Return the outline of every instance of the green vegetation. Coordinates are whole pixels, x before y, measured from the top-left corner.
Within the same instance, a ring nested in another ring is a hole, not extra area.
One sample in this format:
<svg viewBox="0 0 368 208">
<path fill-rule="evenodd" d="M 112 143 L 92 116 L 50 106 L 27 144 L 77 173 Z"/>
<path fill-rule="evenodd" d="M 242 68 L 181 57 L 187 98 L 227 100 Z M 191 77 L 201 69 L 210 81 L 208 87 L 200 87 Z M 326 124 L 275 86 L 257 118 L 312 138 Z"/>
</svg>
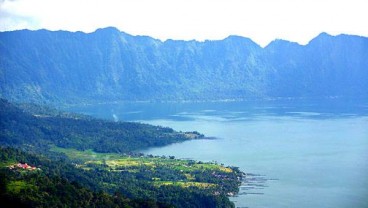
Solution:
<svg viewBox="0 0 368 208">
<path fill-rule="evenodd" d="M 80 150 L 92 149 L 93 151 L 107 153 L 113 152 L 116 153 L 125 153 L 145 148 L 161 146 L 203 137 L 204 136 L 196 132 L 177 132 L 170 128 L 130 122 L 115 122 L 102 120 L 84 116 L 80 116 L 72 114 L 50 112 L 52 113 L 42 113 L 48 110 L 37 108 L 33 106 L 28 108 L 24 104 L 22 109 L 0 98 L 0 124 L 2 128 L 0 130 L 0 145 L 7 146 L 16 146 L 29 149 L 47 149 L 52 145 L 65 148 L 74 148 Z"/>
<path fill-rule="evenodd" d="M 0 195 L 7 200 L 14 200 L 24 203 L 31 203 L 31 206 L 41 206 L 61 203 L 66 199 L 68 204 L 78 202 L 80 207 L 93 206 L 87 203 L 92 201 L 92 196 L 103 197 L 109 203 L 114 205 L 116 196 L 120 197 L 120 202 L 125 202 L 124 206 L 141 207 L 140 201 L 145 203 L 149 202 L 157 206 L 194 207 L 233 207 L 232 203 L 228 200 L 227 195 L 237 192 L 242 174 L 237 168 L 227 168 L 210 163 L 205 163 L 188 160 L 179 160 L 172 158 L 168 158 L 148 156 L 123 156 L 116 154 L 97 153 L 90 151 L 79 151 L 74 149 L 52 148 L 52 151 L 56 151 L 67 156 L 53 159 L 37 154 L 29 154 L 16 149 L 2 148 L 0 152 L 0 162 L 4 164 L 13 161 L 20 161 L 42 169 L 38 171 L 24 171 L 17 169 L 10 169 L 4 166 L 0 170 L 0 174 L 5 177 L 2 182 L 6 188 Z M 87 195 L 75 195 L 75 192 L 80 192 Z"/>
<path fill-rule="evenodd" d="M 57 148 L 53 148 L 50 150 L 66 154 L 69 159 L 81 162 L 75 166 L 87 170 L 91 167 L 97 166 L 101 166 L 110 171 L 117 172 L 122 172 L 139 173 L 143 170 L 150 173 L 145 173 L 145 179 L 157 187 L 164 185 L 178 186 L 183 188 L 194 187 L 211 190 L 213 192 L 220 192 L 224 189 L 223 194 L 236 193 L 239 181 L 238 177 L 241 177 L 241 173 L 237 169 L 210 163 L 197 162 L 192 160 L 181 160 L 170 157 L 139 156 L 124 156 L 112 153 L 96 153 L 90 150 L 84 151 L 80 151 L 73 149 Z M 234 184 L 233 189 L 226 187 L 229 183 Z M 223 179 L 225 180 L 214 180 L 210 178 L 211 175 L 214 178 Z"/>
<path fill-rule="evenodd" d="M 168 128 L 136 123 L 112 122 L 76 115 L 38 110 L 36 114 L 32 108 L 22 109 L 4 100 L 0 100 L 0 168 L 0 205 L 8 203 L 14 204 L 18 207 L 188 207 L 234 207 L 233 203 L 229 201 L 228 196 L 237 193 L 243 173 L 235 167 L 226 167 L 212 163 L 207 163 L 190 160 L 180 160 L 170 156 L 159 157 L 150 155 L 146 156 L 135 151 L 142 148 L 157 146 L 205 137 L 197 132 L 177 132 Z M 18 163 L 27 163 L 39 171 L 35 171 L 9 167 Z"/>
<path fill-rule="evenodd" d="M 83 187 L 81 184 L 75 181 L 70 181 L 67 177 L 61 178 L 58 172 L 68 171 L 70 175 L 77 174 L 72 167 L 65 163 L 61 162 L 56 162 L 57 166 L 52 165 L 54 161 L 34 155 L 27 154 L 18 150 L 6 148 L 7 149 L 0 149 L 0 157 L 2 162 L 9 160 L 23 160 L 43 165 L 43 171 L 33 172 L 22 171 L 15 169 L 11 170 L 4 167 L 0 168 L 0 207 L 88 207 L 162 207 L 171 207 L 165 204 L 148 199 L 142 200 L 129 199 L 118 193 L 110 194 L 103 191 L 92 191 L 91 189 Z"/>
<path fill-rule="evenodd" d="M 19 194 L 22 190 L 24 193 L 24 191 L 32 189 L 35 189 L 35 186 L 33 185 L 28 184 L 24 181 L 12 181 L 8 183 L 6 187 L 7 191 L 12 194 Z"/>
<path fill-rule="evenodd" d="M 215 184 L 199 182 L 192 182 L 174 181 L 155 181 L 154 184 L 156 186 L 167 186 L 169 185 L 174 186 L 178 186 L 183 188 L 194 187 L 205 189 L 214 188 L 216 186 Z"/>
<path fill-rule="evenodd" d="M 223 40 L 211 41 L 179 41 L 173 40 L 161 41 L 145 36 L 134 36 L 121 32 L 114 28 L 104 28 L 88 34 L 76 32 L 38 30 L 34 31 L 27 30 L 7 32 L 0 32 L 0 97 L 20 102 L 28 102 L 64 104 L 96 103 L 122 101 L 181 101 L 273 99 L 337 97 L 355 99 L 368 97 L 367 71 L 368 38 L 347 35 L 331 36 L 323 33 L 304 46 L 289 41 L 277 40 L 263 48 L 247 38 L 232 35 Z"/>
</svg>

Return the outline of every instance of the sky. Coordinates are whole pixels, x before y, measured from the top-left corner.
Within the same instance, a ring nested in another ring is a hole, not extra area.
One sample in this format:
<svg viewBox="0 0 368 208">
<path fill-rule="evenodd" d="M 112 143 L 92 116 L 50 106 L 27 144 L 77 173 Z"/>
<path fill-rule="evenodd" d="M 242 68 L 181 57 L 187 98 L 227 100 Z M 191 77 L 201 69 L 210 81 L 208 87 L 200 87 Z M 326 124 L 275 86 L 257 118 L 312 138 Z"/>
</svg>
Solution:
<svg viewBox="0 0 368 208">
<path fill-rule="evenodd" d="M 326 32 L 332 35 L 345 34 L 368 36 L 368 0 L 363 0 L 0 0 L 0 31 L 7 31 L 23 29 L 29 29 L 33 30 L 40 29 L 92 32 L 99 28 L 112 26 L 132 35 L 147 35 L 164 41 L 168 39 L 183 40 L 216 40 L 223 39 L 230 35 L 237 35 L 250 38 L 262 46 L 265 46 L 274 39 L 282 39 L 305 44 L 322 32 Z"/>
</svg>

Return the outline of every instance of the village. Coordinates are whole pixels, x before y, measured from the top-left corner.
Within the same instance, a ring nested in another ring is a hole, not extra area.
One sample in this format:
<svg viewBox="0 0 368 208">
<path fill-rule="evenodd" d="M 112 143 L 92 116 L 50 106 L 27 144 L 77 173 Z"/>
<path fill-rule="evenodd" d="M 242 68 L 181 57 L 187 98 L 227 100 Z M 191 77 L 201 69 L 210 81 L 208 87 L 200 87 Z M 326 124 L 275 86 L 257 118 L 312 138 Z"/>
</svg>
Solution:
<svg viewBox="0 0 368 208">
<path fill-rule="evenodd" d="M 19 163 L 12 165 L 8 166 L 10 170 L 11 168 L 11 170 L 18 169 L 28 170 L 30 171 L 41 170 L 41 169 L 34 166 L 29 165 L 26 163 Z"/>
</svg>

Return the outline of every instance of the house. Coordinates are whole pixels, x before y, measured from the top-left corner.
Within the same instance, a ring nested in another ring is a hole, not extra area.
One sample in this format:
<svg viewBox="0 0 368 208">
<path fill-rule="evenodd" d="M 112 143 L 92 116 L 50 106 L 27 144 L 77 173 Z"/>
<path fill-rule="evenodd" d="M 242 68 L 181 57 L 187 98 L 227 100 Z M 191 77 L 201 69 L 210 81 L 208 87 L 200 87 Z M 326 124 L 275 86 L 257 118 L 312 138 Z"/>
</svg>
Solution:
<svg viewBox="0 0 368 208">
<path fill-rule="evenodd" d="M 30 165 L 29 165 L 26 163 L 22 164 L 24 163 L 18 163 L 18 164 L 10 166 L 8 167 L 11 169 L 15 168 L 29 170 L 36 170 L 39 168 L 33 167 Z"/>
</svg>

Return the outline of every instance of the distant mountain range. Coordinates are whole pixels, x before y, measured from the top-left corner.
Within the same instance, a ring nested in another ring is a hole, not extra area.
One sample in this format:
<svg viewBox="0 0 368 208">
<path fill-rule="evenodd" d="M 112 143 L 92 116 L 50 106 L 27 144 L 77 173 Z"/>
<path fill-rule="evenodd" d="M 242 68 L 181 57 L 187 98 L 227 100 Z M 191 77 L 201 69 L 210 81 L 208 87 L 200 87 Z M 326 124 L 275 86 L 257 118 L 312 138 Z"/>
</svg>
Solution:
<svg viewBox="0 0 368 208">
<path fill-rule="evenodd" d="M 332 97 L 355 98 L 368 97 L 368 38 L 349 35 L 330 36 L 324 32 L 304 46 L 283 40 L 276 40 L 263 48 L 247 38 L 232 35 L 223 40 L 198 42 L 190 41 L 168 40 L 163 42 L 146 36 L 134 36 L 121 32 L 114 28 L 103 28 L 91 33 L 40 30 L 34 31 L 24 30 L 0 33 L 0 96 L 13 101 L 45 103 L 87 103 L 121 101 L 139 101 L 143 100 L 160 101 L 245 99 L 291 98 L 317 98 Z"/>
</svg>

